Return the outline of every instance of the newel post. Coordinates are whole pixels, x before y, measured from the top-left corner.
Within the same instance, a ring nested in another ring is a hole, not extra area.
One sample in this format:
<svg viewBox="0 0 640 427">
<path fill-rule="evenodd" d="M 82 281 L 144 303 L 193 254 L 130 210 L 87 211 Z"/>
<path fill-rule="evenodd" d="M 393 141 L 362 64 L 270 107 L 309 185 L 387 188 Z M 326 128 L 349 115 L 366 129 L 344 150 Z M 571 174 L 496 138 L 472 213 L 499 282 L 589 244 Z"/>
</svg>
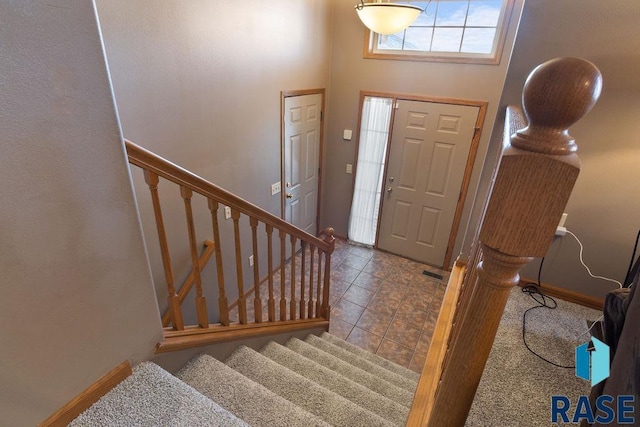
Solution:
<svg viewBox="0 0 640 427">
<path fill-rule="evenodd" d="M 324 252 L 325 257 L 323 285 L 322 310 L 322 316 L 326 320 L 330 320 L 330 307 L 329 303 L 330 295 L 330 285 L 331 263 L 331 256 L 335 247 L 334 228 L 328 227 L 322 232 L 325 236 L 324 240 L 329 246 L 328 250 Z"/>
<path fill-rule="evenodd" d="M 575 142 L 568 132 L 568 128 L 591 109 L 600 94 L 602 83 L 600 72 L 591 62 L 575 58 L 558 58 L 540 65 L 529 76 L 523 89 L 523 106 L 529 125 L 511 136 L 511 142 L 504 149 L 479 236 L 483 256 L 477 267 L 476 283 L 464 283 L 473 290 L 467 310 L 461 318 L 459 332 L 450 343 L 448 361 L 443 371 L 428 426 L 439 427 L 464 425 L 494 339 L 511 288 L 519 282 L 519 270 L 535 257 L 541 257 L 546 254 L 579 172 L 580 166 Z"/>
</svg>

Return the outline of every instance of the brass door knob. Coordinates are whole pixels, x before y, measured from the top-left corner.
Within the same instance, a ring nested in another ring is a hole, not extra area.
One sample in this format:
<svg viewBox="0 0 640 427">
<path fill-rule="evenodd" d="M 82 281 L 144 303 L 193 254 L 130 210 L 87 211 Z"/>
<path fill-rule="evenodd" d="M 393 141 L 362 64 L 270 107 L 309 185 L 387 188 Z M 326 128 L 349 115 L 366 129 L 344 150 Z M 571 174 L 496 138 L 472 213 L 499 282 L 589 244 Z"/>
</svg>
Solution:
<svg viewBox="0 0 640 427">
<path fill-rule="evenodd" d="M 286 193 L 286 197 L 287 199 L 291 199 L 293 198 L 293 194 L 291 193 Z"/>
</svg>

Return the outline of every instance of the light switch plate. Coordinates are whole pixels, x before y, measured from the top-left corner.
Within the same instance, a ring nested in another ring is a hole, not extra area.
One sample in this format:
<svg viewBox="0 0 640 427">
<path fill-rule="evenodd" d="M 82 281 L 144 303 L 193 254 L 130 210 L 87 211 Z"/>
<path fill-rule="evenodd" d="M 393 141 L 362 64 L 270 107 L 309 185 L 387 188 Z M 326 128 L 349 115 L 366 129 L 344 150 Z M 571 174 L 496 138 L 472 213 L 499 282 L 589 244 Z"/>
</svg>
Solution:
<svg viewBox="0 0 640 427">
<path fill-rule="evenodd" d="M 346 172 L 347 174 L 351 174 L 352 172 L 352 164 L 346 164 Z"/>
<path fill-rule="evenodd" d="M 279 181 L 271 185 L 271 195 L 273 195 L 277 194 L 281 192 L 281 181 Z"/>
<path fill-rule="evenodd" d="M 227 206 L 224 207 L 225 219 L 227 219 L 231 218 L 231 208 Z"/>
<path fill-rule="evenodd" d="M 345 129 L 343 132 L 343 139 L 346 140 L 351 140 L 352 138 L 352 130 L 348 129 Z"/>
</svg>

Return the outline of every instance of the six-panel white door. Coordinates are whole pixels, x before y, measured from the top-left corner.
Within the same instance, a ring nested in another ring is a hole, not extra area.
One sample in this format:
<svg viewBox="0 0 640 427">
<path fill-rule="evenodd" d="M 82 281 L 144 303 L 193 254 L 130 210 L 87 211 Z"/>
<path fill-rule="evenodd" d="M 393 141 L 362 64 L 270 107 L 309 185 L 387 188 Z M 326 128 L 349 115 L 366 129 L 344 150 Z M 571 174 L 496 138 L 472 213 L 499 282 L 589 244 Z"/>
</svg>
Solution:
<svg viewBox="0 0 640 427">
<path fill-rule="evenodd" d="M 386 180 L 383 186 L 383 202 L 378 242 L 378 248 L 437 266 L 443 265 L 469 152 L 473 139 L 479 108 L 475 107 L 419 101 L 400 101 L 395 114 Z"/>
<path fill-rule="evenodd" d="M 313 235 L 317 234 L 317 208 L 318 198 L 320 144 L 322 93 L 307 95 L 286 97 L 284 104 L 284 174 L 283 191 L 285 195 L 285 220 Z"/>
</svg>

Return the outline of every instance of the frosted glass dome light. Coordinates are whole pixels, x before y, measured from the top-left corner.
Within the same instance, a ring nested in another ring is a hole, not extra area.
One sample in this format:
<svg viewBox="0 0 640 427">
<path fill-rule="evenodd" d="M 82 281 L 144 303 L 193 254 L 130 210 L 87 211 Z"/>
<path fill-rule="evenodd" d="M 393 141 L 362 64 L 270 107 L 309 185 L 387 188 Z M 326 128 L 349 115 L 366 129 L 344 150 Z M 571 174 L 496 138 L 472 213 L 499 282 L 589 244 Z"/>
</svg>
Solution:
<svg viewBox="0 0 640 427">
<path fill-rule="evenodd" d="M 384 35 L 393 34 L 410 26 L 417 18 L 422 11 L 419 7 L 405 4 L 387 3 L 365 3 L 361 1 L 355 8 L 360 19 L 367 28 L 374 32 Z"/>
</svg>

